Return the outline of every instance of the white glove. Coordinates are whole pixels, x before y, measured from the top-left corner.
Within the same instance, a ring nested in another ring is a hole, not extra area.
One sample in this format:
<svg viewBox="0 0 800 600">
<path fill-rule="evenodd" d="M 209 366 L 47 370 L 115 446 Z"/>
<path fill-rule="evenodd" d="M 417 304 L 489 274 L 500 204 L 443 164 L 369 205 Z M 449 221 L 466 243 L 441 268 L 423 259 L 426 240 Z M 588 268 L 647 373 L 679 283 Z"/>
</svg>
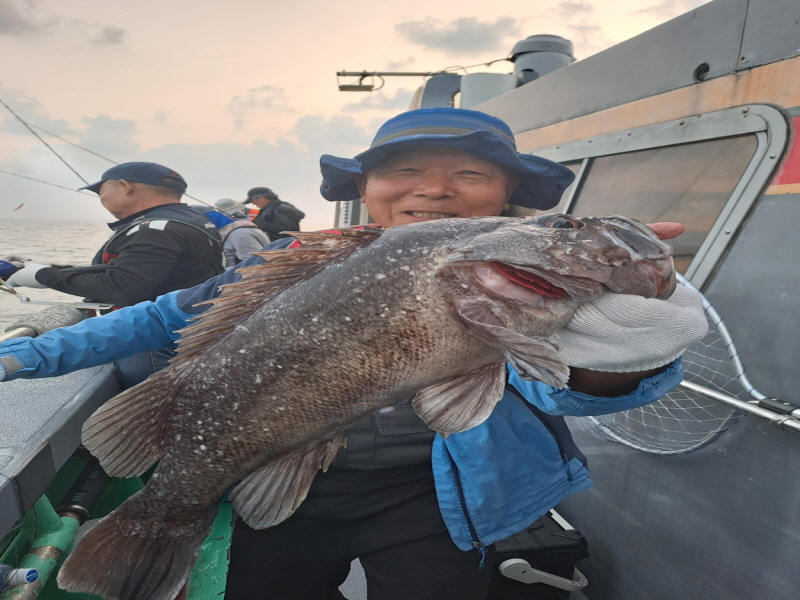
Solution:
<svg viewBox="0 0 800 600">
<path fill-rule="evenodd" d="M 49 268 L 50 265 L 43 264 L 32 262 L 26 262 L 22 268 L 11 275 L 5 282 L 12 287 L 25 287 L 43 289 L 49 287 L 38 282 L 35 277 L 36 273 L 43 268 Z"/>
<path fill-rule="evenodd" d="M 609 372 L 634 372 L 650 370 L 667 364 L 679 357 L 688 346 L 702 339 L 709 330 L 700 295 L 691 289 L 679 284 L 669 300 L 661 300 L 631 295 L 607 293 L 588 303 L 580 306 L 566 327 L 552 335 L 550 339 L 560 347 L 559 353 L 569 366 Z"/>
</svg>

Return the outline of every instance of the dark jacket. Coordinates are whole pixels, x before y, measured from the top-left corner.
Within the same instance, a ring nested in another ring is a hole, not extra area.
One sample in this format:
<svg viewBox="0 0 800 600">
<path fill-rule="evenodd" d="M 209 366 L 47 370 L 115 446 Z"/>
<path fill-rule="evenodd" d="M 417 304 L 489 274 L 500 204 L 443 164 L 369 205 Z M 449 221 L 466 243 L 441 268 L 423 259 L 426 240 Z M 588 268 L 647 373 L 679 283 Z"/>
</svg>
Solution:
<svg viewBox="0 0 800 600">
<path fill-rule="evenodd" d="M 109 303 L 119 307 L 132 305 L 144 300 L 152 300 L 165 293 L 199 284 L 223 271 L 221 238 L 215 227 L 206 217 L 184 204 L 172 203 L 150 208 L 108 225 L 115 232 L 94 257 L 92 266 L 68 268 L 44 268 L 36 274 L 37 281 L 51 288 L 68 294 L 86 297 L 87 301 Z"/>
<path fill-rule="evenodd" d="M 261 230 L 265 232 L 271 241 L 289 236 L 280 233 L 283 231 L 299 231 L 300 227 L 299 222 L 304 218 L 305 214 L 291 204 L 280 200 L 273 200 L 260 209 L 259 213 L 253 221 Z"/>
</svg>

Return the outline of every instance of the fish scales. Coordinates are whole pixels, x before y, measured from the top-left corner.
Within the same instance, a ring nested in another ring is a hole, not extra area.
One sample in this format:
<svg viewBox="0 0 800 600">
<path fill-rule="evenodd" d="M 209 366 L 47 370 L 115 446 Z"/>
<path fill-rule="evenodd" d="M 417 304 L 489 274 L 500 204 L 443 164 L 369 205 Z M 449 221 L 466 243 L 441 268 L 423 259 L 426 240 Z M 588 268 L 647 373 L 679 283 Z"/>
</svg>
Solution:
<svg viewBox="0 0 800 600">
<path fill-rule="evenodd" d="M 230 285 L 196 326 L 187 328 L 180 346 L 187 349 L 174 364 L 106 404 L 84 425 L 84 442 L 113 476 L 138 475 L 158 459 L 159 465 L 144 490 L 133 496 L 86 535 L 60 571 L 58 584 L 70 591 L 83 591 L 114 599 L 173 598 L 184 584 L 208 528 L 216 501 L 237 482 L 231 497 L 239 514 L 254 528 L 270 527 L 288 517 L 303 500 L 316 472 L 327 465 L 344 442 L 346 429 L 361 418 L 416 394 L 413 406 L 430 427 L 445 435 L 472 427 L 486 418 L 502 394 L 506 361 L 524 376 L 564 386 L 570 372 L 547 337 L 568 322 L 577 306 L 607 291 L 665 298 L 675 287 L 670 248 L 641 224 L 623 217 L 585 218 L 549 215 L 528 219 L 495 218 L 447 219 L 356 235 L 348 241 L 301 233 L 302 249 L 261 253 L 267 264 L 243 270 L 243 282 Z"/>
</svg>

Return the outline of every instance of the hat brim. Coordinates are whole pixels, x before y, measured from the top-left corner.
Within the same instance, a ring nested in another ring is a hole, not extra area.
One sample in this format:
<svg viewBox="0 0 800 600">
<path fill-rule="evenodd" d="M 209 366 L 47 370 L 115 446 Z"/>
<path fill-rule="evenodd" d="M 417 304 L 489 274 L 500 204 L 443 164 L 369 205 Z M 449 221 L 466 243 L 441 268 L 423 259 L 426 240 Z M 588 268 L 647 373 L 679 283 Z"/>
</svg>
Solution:
<svg viewBox="0 0 800 600">
<path fill-rule="evenodd" d="M 95 193 L 99 193 L 100 188 L 102 184 L 105 180 L 100 181 L 93 184 L 78 188 L 79 192 L 81 190 L 89 190 Z"/>
<path fill-rule="evenodd" d="M 157 183 L 145 182 L 138 182 L 141 183 L 162 187 L 184 194 L 187 188 L 184 181 L 182 181 L 177 185 L 161 182 Z M 109 179 L 105 179 L 93 184 L 78 188 L 78 190 L 89 190 L 97 194 L 98 194 L 103 183 Z M 136 183 L 138 179 L 132 178 L 126 180 L 131 182 Z"/>
<path fill-rule="evenodd" d="M 460 135 L 411 135 L 385 142 L 362 153 L 350 160 L 329 155 L 323 155 L 320 160 L 323 181 L 321 187 L 321 196 L 330 201 L 346 201 L 360 199 L 360 194 L 355 181 L 357 176 L 368 171 L 394 151 L 415 146 L 443 146 L 455 148 L 509 168 L 520 178 L 520 183 L 509 200 L 510 204 L 542 210 L 550 209 L 557 205 L 564 191 L 574 179 L 574 172 L 560 164 L 541 157 L 517 152 L 509 145 L 499 141 L 496 134 L 486 131 L 478 131 Z"/>
</svg>

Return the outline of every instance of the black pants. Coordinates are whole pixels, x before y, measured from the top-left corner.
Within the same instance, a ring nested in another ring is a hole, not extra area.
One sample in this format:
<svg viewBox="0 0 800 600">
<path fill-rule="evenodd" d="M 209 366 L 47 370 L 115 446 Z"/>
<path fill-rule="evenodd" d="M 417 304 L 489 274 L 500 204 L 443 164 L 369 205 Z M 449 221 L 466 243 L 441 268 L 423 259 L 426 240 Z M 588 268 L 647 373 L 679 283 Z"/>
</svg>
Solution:
<svg viewBox="0 0 800 600">
<path fill-rule="evenodd" d="M 454 545 L 440 516 L 429 465 L 369 471 L 334 469 L 317 477 L 307 499 L 293 516 L 275 527 L 256 531 L 238 519 L 231 544 L 231 561 L 225 597 L 230 600 L 333 600 L 342 597 L 337 590 L 347 577 L 351 561 L 358 556 L 366 574 L 369 600 L 486 600 L 494 549 L 490 546 L 483 568 L 478 550 L 463 552 Z"/>
</svg>

